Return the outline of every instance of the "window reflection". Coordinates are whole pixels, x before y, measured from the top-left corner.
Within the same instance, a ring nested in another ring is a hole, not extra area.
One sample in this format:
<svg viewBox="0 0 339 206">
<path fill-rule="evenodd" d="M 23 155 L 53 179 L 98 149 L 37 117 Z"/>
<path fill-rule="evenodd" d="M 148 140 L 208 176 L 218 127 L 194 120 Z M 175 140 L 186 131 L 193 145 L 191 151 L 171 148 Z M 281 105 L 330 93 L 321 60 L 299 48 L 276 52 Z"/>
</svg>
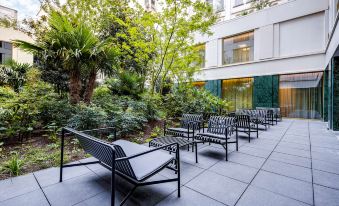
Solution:
<svg viewBox="0 0 339 206">
<path fill-rule="evenodd" d="M 223 41 L 223 64 L 228 64 L 244 62 L 253 61 L 254 51 L 253 47 L 254 45 L 254 35 L 253 31 L 248 33 L 242 34 L 234 37 L 226 38 Z"/>
<path fill-rule="evenodd" d="M 304 118 L 317 119 L 321 118 L 322 108 L 322 80 L 323 72 L 317 72 L 313 73 L 298 74 L 288 75 L 280 75 L 280 85 L 279 94 L 280 106 L 282 115 L 286 117 L 297 118 Z"/>
<path fill-rule="evenodd" d="M 227 100 L 231 104 L 230 109 L 231 111 L 235 111 L 238 109 L 251 109 L 252 107 L 253 84 L 253 78 L 243 78 L 239 79 L 235 79 L 223 80 L 222 83 L 222 95 L 223 99 Z"/>
</svg>

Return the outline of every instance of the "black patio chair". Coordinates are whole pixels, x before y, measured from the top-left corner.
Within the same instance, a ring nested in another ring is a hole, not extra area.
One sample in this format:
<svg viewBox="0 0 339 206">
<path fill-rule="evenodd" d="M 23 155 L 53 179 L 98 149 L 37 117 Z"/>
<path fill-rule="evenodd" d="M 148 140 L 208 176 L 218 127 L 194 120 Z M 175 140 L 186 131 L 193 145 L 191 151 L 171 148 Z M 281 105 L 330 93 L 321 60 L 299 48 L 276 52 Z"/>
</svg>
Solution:
<svg viewBox="0 0 339 206">
<path fill-rule="evenodd" d="M 267 110 L 268 112 L 268 120 L 271 124 L 272 125 L 273 125 L 278 123 L 278 121 L 282 121 L 282 118 L 280 112 L 280 108 L 276 108 L 264 107 L 256 107 L 256 109 L 263 110 Z"/>
<path fill-rule="evenodd" d="M 236 119 L 236 123 L 237 127 L 236 127 L 238 132 L 242 132 L 248 135 L 248 140 L 250 143 L 251 137 L 251 133 L 255 132 L 258 139 L 259 135 L 259 128 L 257 123 L 252 121 L 251 122 L 251 117 L 248 115 L 239 115 L 237 114 L 235 118 Z"/>
<path fill-rule="evenodd" d="M 61 146 L 60 180 L 62 183 L 63 175 L 63 168 L 70 167 L 93 164 L 99 164 L 111 171 L 111 206 L 115 205 L 115 174 L 119 176 L 135 186 L 132 189 L 122 201 L 120 205 L 123 205 L 133 193 L 137 187 L 157 184 L 177 181 L 178 185 L 178 197 L 180 197 L 180 170 L 179 147 L 177 143 L 163 146 L 155 149 L 151 149 L 147 146 L 141 145 L 124 140 L 119 140 L 109 143 L 96 138 L 82 131 L 78 131 L 71 128 L 66 127 L 62 129 Z M 85 152 L 91 155 L 97 159 L 97 161 L 63 165 L 64 147 L 65 135 L 71 135 L 77 138 Z M 155 181 L 147 181 L 151 177 L 163 170 L 165 168 L 173 170 L 177 173 L 177 178 L 157 180 Z M 175 157 L 169 154 L 159 151 L 168 147 L 172 148 L 176 146 Z"/>
<path fill-rule="evenodd" d="M 166 128 L 167 126 L 166 120 L 164 123 L 164 136 L 169 135 L 184 137 L 189 139 L 194 137 L 196 132 L 200 132 L 201 127 L 202 128 L 204 129 L 203 122 L 203 115 L 197 114 L 183 114 L 183 115 L 180 122 L 180 127 L 174 128 Z"/>
<path fill-rule="evenodd" d="M 231 143 L 235 143 L 236 145 L 236 149 L 238 152 L 238 136 L 235 121 L 236 120 L 232 117 L 216 116 L 211 116 L 208 122 L 208 126 L 207 131 L 202 133 L 198 133 L 194 138 L 196 140 L 200 140 L 198 141 L 212 143 L 222 145 L 225 150 L 226 154 L 226 161 L 228 161 L 228 144 Z M 230 141 L 231 137 L 235 137 L 235 141 Z"/>
</svg>

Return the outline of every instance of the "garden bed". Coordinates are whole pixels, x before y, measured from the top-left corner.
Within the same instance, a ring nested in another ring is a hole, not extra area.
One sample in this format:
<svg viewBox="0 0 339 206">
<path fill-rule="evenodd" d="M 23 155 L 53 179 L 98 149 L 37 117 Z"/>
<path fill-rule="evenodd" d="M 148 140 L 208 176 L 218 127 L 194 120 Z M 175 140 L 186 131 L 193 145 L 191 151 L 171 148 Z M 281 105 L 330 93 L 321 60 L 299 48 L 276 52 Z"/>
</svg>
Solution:
<svg viewBox="0 0 339 206">
<path fill-rule="evenodd" d="M 10 142 L 0 147 L 0 170 L 0 180 L 9 178 L 16 175 L 11 174 L 10 169 L 3 169 L 11 166 L 12 173 L 18 172 L 17 175 L 25 174 L 52 167 L 58 167 L 60 164 L 60 142 L 57 140 L 49 138 L 44 135 L 34 135 L 34 136 L 20 143 L 15 142 L 11 143 Z M 123 138 L 140 144 L 148 141 L 154 137 L 162 134 L 162 129 L 163 121 L 152 121 L 147 124 L 142 132 Z M 64 158 L 65 162 L 73 162 L 88 157 L 80 147 L 77 140 L 73 138 L 66 138 L 65 143 L 65 156 Z M 19 164 L 19 167 L 14 166 Z"/>
</svg>

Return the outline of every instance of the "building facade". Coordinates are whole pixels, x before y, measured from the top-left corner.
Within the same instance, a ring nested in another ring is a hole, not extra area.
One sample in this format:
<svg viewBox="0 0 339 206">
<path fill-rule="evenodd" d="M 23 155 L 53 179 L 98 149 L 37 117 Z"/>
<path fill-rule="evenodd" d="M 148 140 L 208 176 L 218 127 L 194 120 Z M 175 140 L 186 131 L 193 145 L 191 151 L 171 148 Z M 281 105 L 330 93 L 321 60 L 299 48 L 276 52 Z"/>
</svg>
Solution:
<svg viewBox="0 0 339 206">
<path fill-rule="evenodd" d="M 31 42 L 33 42 L 33 39 L 24 33 L 20 31 L 16 30 L 12 28 L 6 28 L 0 27 L 0 64 L 4 64 L 6 60 L 11 59 L 21 63 L 27 63 L 32 64 L 33 62 L 33 55 L 29 53 L 23 51 L 19 49 L 14 47 L 11 43 L 12 40 L 17 39 L 26 41 Z M 8 18 L 16 20 L 17 18 L 17 11 L 0 5 L 0 18 Z"/>
<path fill-rule="evenodd" d="M 297 118 L 322 119 L 329 122 L 329 128 L 339 130 L 339 104 L 339 84 L 336 80 L 339 76 L 339 63 L 336 56 L 338 56 L 339 32 L 337 28 L 338 16 L 338 0 L 292 0 L 272 1 L 271 7 L 250 13 L 252 1 L 240 0 L 209 0 L 216 12 L 220 12 L 220 21 L 211 28 L 213 35 L 209 36 L 195 35 L 196 44 L 205 48 L 204 58 L 205 62 L 201 72 L 195 78 L 198 84 L 202 85 L 216 95 L 230 101 L 232 110 L 245 108 L 268 107 L 280 107 L 283 116 Z M 218 10 L 216 6 L 220 5 L 220 1 L 223 6 L 223 11 Z"/>
</svg>

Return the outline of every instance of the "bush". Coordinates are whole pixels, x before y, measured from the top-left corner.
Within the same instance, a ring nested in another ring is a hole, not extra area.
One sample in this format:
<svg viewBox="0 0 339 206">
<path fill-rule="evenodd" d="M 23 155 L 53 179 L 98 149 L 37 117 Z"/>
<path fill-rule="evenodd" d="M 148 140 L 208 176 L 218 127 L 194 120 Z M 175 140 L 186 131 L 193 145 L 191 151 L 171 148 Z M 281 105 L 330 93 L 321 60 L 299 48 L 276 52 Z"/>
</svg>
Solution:
<svg viewBox="0 0 339 206">
<path fill-rule="evenodd" d="M 17 136 L 21 141 L 24 137 L 28 137 L 34 128 L 42 128 L 42 124 L 52 121 L 52 115 L 58 115 L 62 116 L 62 114 L 54 114 L 54 112 L 61 112 L 62 108 L 58 111 L 55 110 L 44 115 L 47 111 L 45 105 L 57 102 L 58 95 L 54 93 L 52 86 L 49 84 L 39 80 L 40 72 L 35 69 L 31 69 L 26 73 L 27 83 L 18 94 L 7 88 L 1 87 L 0 91 L 3 101 L 0 102 L 0 117 L 1 123 L 0 127 L 3 132 L 0 134 L 0 138 L 6 137 L 11 138 Z M 54 108 L 56 106 L 51 104 L 50 108 Z"/>
<path fill-rule="evenodd" d="M 107 119 L 107 115 L 105 111 L 101 108 L 94 105 L 92 105 L 88 106 L 82 104 L 78 106 L 76 114 L 68 120 L 68 126 L 79 130 L 86 130 L 90 129 L 99 128 L 103 126 L 105 126 Z"/>
<path fill-rule="evenodd" d="M 229 109 L 229 102 L 225 101 L 218 97 L 203 89 L 199 89 L 187 86 L 182 86 L 180 87 L 174 88 L 172 92 L 168 94 L 164 97 L 164 109 L 169 117 L 176 117 L 180 116 L 184 113 L 204 113 L 226 111 Z"/>
<path fill-rule="evenodd" d="M 131 72 L 130 72 L 125 71 L 118 73 L 117 77 L 106 80 L 106 83 L 105 83 L 114 95 L 125 96 L 131 96 L 135 98 L 137 98 L 140 93 L 141 95 L 143 88 L 143 83 L 142 79 L 138 74 Z"/>
</svg>

